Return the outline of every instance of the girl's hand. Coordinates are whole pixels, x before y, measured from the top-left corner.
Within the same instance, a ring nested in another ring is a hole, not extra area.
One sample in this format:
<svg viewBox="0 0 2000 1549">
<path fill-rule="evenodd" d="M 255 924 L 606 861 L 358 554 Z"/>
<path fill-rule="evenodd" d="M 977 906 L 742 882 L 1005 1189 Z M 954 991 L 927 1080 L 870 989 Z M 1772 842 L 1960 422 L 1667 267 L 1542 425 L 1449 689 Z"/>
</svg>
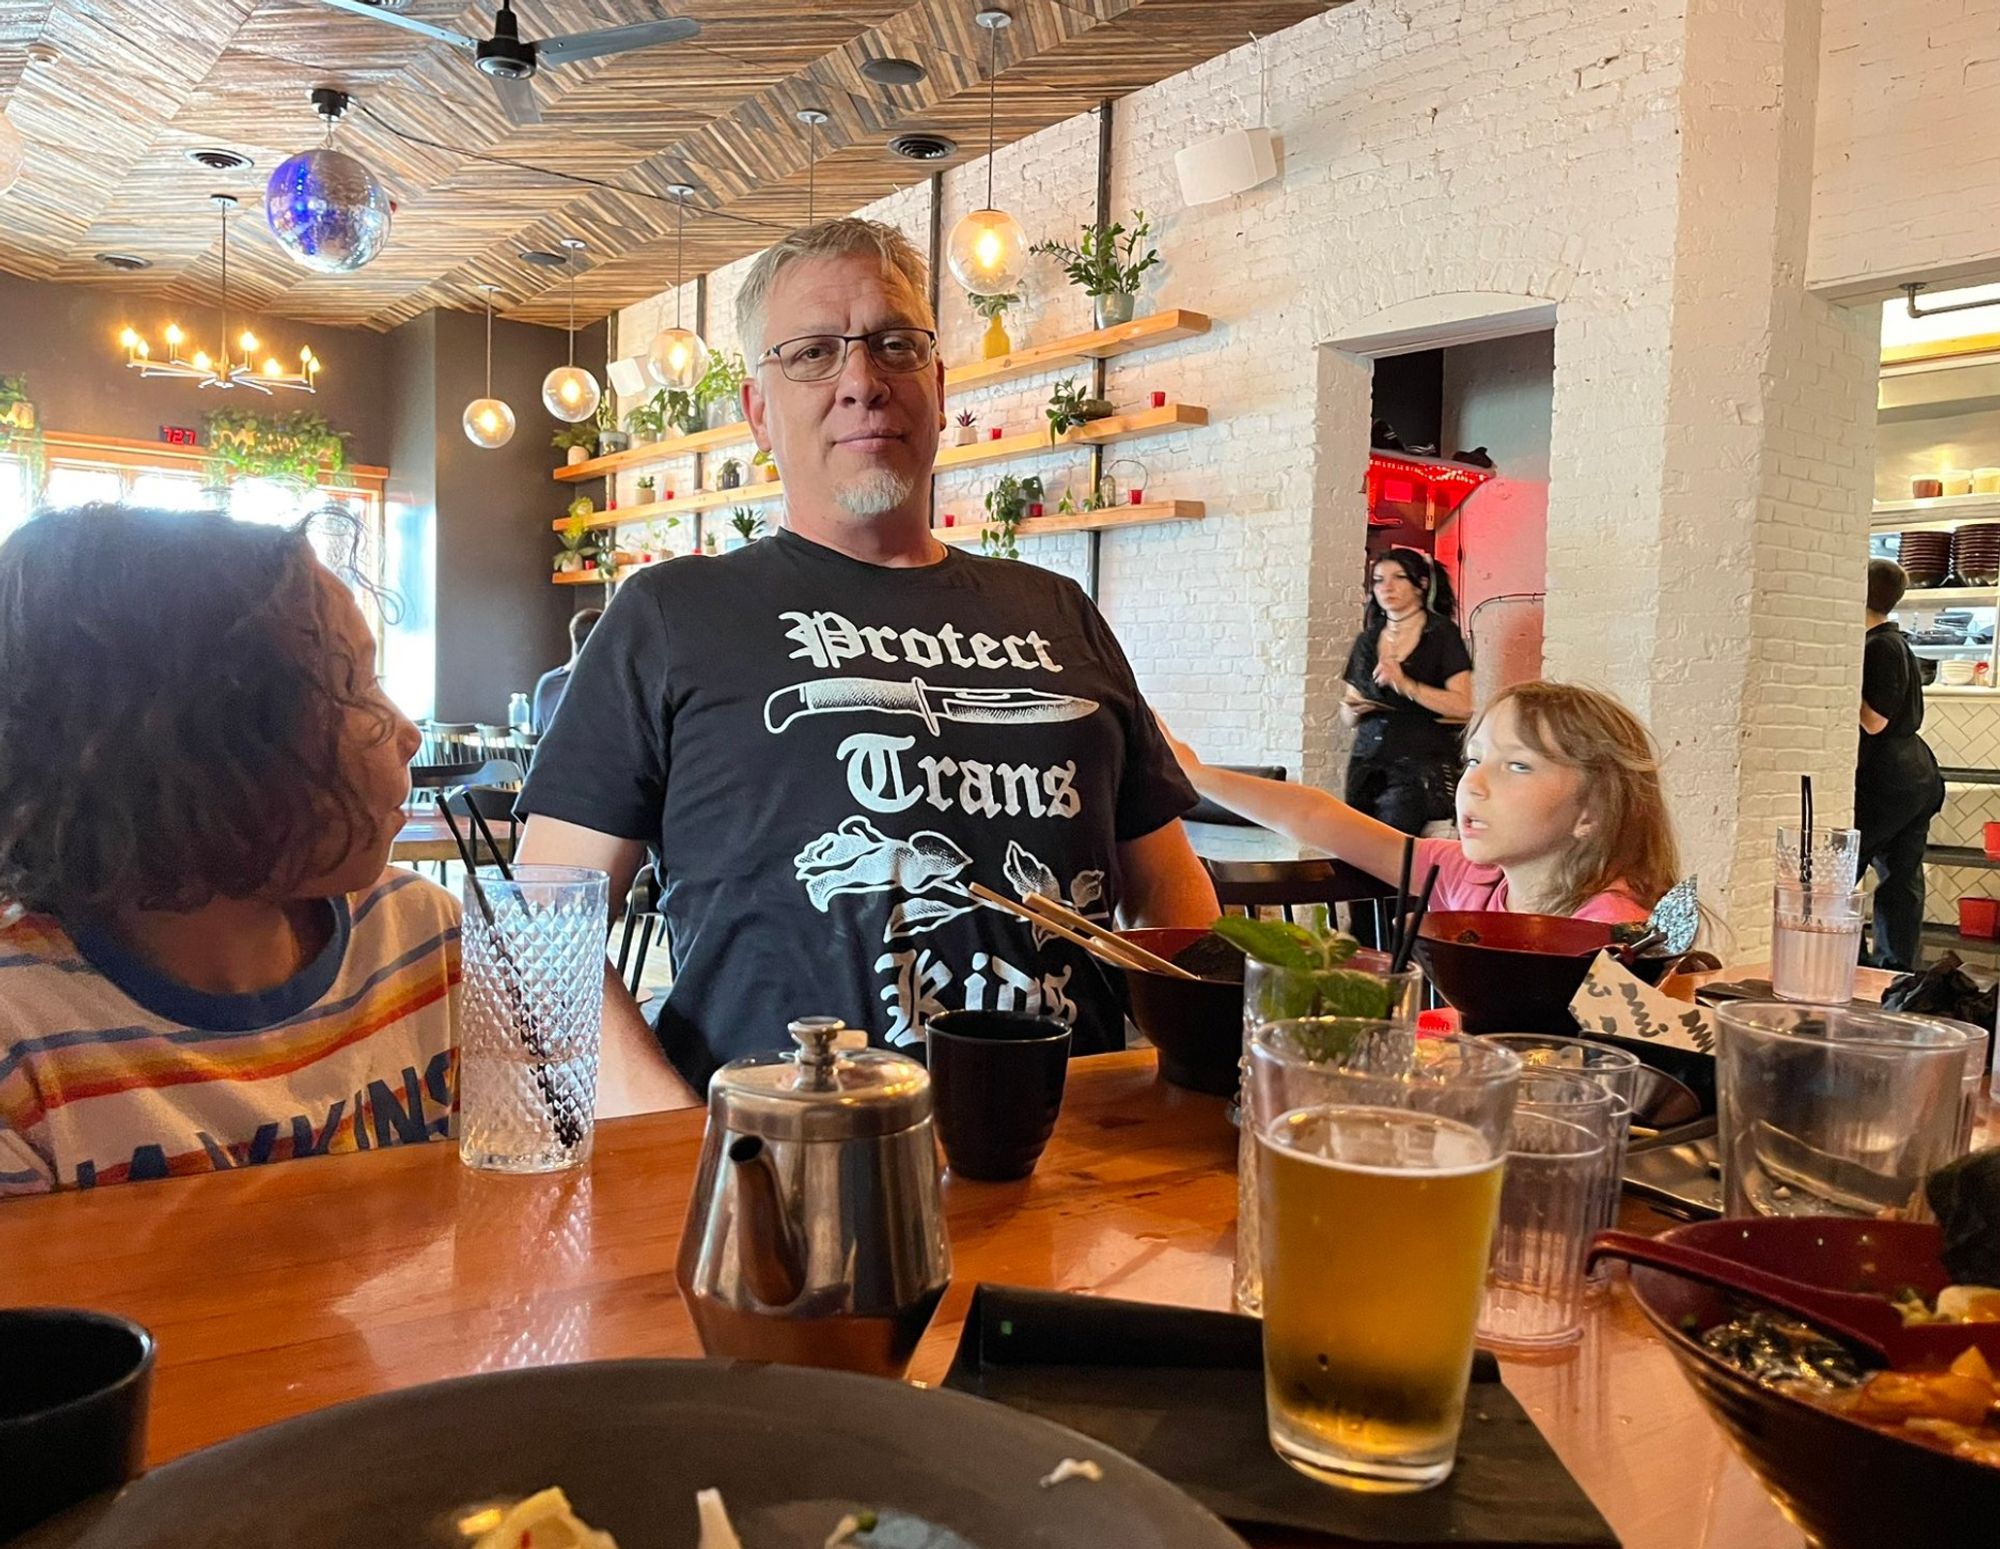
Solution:
<svg viewBox="0 0 2000 1549">
<path fill-rule="evenodd" d="M 1177 738 L 1161 717 L 1155 711 L 1155 721 L 1170 750 L 1184 773 L 1191 775 L 1202 768 L 1202 761 L 1189 745 Z"/>
<path fill-rule="evenodd" d="M 1408 698 L 1411 681 L 1399 661 L 1380 660 L 1372 676 L 1377 683 Z"/>
</svg>

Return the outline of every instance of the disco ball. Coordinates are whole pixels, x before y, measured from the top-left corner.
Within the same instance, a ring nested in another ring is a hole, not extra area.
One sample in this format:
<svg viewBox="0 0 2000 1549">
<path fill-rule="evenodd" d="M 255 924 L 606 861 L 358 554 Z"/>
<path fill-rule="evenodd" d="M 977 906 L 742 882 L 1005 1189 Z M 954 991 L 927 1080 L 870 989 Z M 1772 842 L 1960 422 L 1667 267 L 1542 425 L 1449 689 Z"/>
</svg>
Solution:
<svg viewBox="0 0 2000 1549">
<path fill-rule="evenodd" d="M 283 162 L 272 174 L 266 192 L 266 220 L 277 239 L 304 267 L 326 273 L 351 272 L 377 257 L 390 234 L 391 206 L 387 192 L 364 164 L 339 150 L 323 147 L 303 152 Z"/>
</svg>

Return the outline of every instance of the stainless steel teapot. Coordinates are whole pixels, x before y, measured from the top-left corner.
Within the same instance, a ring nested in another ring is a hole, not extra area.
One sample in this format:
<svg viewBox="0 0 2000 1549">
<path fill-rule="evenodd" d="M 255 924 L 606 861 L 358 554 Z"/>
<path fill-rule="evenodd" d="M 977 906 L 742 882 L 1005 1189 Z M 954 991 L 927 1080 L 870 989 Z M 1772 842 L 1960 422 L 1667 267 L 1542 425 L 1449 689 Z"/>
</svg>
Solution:
<svg viewBox="0 0 2000 1549">
<path fill-rule="evenodd" d="M 864 1037 L 832 1018 L 807 1018 L 789 1024 L 798 1052 L 755 1055 L 726 1064 L 712 1079 L 703 1151 L 679 1251 L 675 1277 L 707 1355 L 898 1374 L 904 1370 L 950 1279 L 950 1255 L 941 1211 L 929 1076 L 921 1065 L 893 1052 L 866 1049 Z"/>
</svg>

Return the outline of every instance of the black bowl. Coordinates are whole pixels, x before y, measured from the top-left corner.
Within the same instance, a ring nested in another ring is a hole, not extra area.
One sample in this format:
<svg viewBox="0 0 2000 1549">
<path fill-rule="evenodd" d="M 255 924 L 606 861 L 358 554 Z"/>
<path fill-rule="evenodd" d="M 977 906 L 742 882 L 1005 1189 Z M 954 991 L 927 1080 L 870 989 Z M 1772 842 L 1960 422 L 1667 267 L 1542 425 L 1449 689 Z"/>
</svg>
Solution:
<svg viewBox="0 0 2000 1549">
<path fill-rule="evenodd" d="M 1698 1335 L 1734 1316 L 1728 1294 L 1659 1269 L 1634 1266 L 1630 1282 L 1637 1301 L 1728 1438 L 1782 1509 L 1819 1549 L 1957 1549 L 1991 1535 L 2000 1517 L 2000 1469 L 1962 1459 L 1762 1387 L 1699 1345 Z M 1675 1228 L 1662 1236 L 1808 1283 L 1845 1291 L 1874 1291 L 1887 1296 L 1906 1284 L 1932 1295 L 1948 1280 L 1939 1260 L 1940 1232 L 1935 1225 L 1813 1217 L 1713 1221 Z"/>
<path fill-rule="evenodd" d="M 1435 988 L 1458 1012 L 1467 1033 L 1526 1032 L 1572 1035 L 1577 1028 L 1568 1008 L 1598 953 L 1613 942 L 1613 928 L 1607 924 L 1558 916 L 1472 911 L 1432 911 L 1425 917 L 1415 954 Z M 1456 939 L 1467 932 L 1477 934 L 1477 943 Z"/>
<path fill-rule="evenodd" d="M 1237 1090 L 1243 1047 L 1243 984 L 1209 980 L 1193 982 L 1148 970 L 1127 970 L 1134 1022 L 1158 1052 L 1160 1073 L 1169 1083 L 1209 1095 L 1233 1096 Z M 1201 928 L 1153 928 L 1119 932 L 1122 937 L 1168 960 L 1209 932 Z"/>
</svg>

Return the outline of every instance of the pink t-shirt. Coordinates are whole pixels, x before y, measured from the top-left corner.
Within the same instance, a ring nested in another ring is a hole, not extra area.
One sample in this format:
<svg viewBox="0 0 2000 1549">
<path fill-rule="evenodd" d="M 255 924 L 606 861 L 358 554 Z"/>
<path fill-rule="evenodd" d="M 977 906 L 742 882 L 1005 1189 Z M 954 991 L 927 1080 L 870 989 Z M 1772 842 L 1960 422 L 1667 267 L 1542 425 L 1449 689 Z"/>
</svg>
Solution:
<svg viewBox="0 0 2000 1549">
<path fill-rule="evenodd" d="M 1509 911 L 1508 885 L 1499 867 L 1468 861 L 1458 840 L 1420 839 L 1416 845 L 1414 876 L 1419 879 L 1427 876 L 1430 865 L 1439 866 L 1439 875 L 1430 906 L 1441 911 Z M 1613 924 L 1645 922 L 1651 912 L 1620 889 L 1610 889 L 1592 896 L 1571 917 Z"/>
</svg>

